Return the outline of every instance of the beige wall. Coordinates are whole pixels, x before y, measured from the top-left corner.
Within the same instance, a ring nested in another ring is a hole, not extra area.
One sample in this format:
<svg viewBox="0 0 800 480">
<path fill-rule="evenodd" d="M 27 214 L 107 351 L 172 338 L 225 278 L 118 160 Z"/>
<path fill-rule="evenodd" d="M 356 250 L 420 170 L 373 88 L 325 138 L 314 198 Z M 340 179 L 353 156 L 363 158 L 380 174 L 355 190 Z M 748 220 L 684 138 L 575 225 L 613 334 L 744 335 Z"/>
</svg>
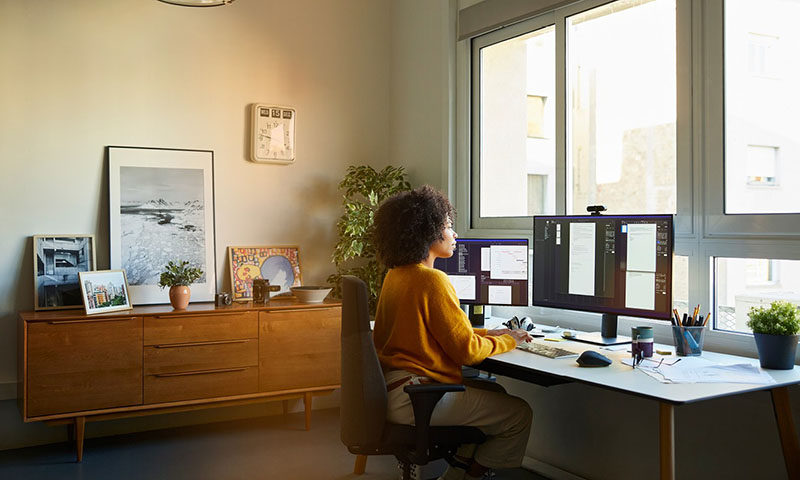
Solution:
<svg viewBox="0 0 800 480">
<path fill-rule="evenodd" d="M 304 283 L 321 283 L 333 269 L 329 259 L 335 239 L 335 222 L 341 211 L 337 184 L 348 165 L 366 163 L 381 166 L 389 162 L 390 9 L 388 0 L 241 0 L 227 7 L 204 9 L 176 7 L 151 0 L 113 0 L 28 1 L 0 0 L 0 282 L 0 399 L 14 397 L 16 378 L 16 311 L 33 309 L 32 234 L 96 234 L 98 267 L 108 269 L 108 173 L 104 155 L 105 145 L 147 146 L 214 150 L 215 158 L 217 287 L 228 289 L 226 245 L 299 245 Z M 249 103 L 274 102 L 297 108 L 297 161 L 291 166 L 249 163 Z"/>
</svg>

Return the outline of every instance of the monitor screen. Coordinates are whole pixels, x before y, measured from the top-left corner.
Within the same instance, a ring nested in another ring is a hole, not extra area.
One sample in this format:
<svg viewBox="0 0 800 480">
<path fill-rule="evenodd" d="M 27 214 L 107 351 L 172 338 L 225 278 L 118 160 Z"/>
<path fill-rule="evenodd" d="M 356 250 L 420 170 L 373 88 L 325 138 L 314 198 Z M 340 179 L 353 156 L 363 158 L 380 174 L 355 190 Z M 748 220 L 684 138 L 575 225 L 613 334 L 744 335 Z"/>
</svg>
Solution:
<svg viewBox="0 0 800 480">
<path fill-rule="evenodd" d="M 451 258 L 436 258 L 434 267 L 445 272 L 455 287 L 458 297 L 462 304 L 528 306 L 528 239 L 466 239 L 458 238 L 455 252 Z"/>
<path fill-rule="evenodd" d="M 616 315 L 622 315 L 667 320 L 672 316 L 672 264 L 674 236 L 672 215 L 590 215 L 586 216 L 534 216 L 533 305 L 596 312 L 612 315 L 616 332 Z"/>
</svg>

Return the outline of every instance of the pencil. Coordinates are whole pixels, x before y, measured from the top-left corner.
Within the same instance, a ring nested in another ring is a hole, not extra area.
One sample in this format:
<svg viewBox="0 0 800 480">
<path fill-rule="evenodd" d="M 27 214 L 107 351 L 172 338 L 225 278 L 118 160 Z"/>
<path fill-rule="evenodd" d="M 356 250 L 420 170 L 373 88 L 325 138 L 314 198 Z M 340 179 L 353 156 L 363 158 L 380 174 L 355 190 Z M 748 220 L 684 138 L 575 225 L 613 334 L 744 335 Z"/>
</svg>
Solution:
<svg viewBox="0 0 800 480">
<path fill-rule="evenodd" d="M 702 325 L 704 328 L 709 321 L 711 315 L 709 311 Z"/>
</svg>

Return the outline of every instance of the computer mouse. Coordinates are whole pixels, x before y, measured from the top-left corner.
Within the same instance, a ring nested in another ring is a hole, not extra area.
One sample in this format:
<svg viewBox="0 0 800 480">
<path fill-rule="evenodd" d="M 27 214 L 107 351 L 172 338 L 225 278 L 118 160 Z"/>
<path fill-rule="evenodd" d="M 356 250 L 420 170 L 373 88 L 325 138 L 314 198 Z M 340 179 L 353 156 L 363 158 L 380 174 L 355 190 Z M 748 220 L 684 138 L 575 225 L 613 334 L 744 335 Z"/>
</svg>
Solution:
<svg viewBox="0 0 800 480">
<path fill-rule="evenodd" d="M 587 350 L 580 355 L 576 361 L 582 367 L 605 367 L 611 365 L 612 361 L 607 357 L 595 351 Z"/>
</svg>

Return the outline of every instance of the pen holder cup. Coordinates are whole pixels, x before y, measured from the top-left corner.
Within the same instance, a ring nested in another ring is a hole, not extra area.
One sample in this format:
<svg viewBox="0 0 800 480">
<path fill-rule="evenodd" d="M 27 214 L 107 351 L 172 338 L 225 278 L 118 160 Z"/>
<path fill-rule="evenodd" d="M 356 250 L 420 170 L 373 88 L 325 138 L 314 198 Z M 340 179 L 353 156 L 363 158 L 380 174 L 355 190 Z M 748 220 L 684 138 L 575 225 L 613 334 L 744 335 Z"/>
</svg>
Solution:
<svg viewBox="0 0 800 480">
<path fill-rule="evenodd" d="M 677 356 L 698 356 L 702 354 L 702 351 L 704 339 L 705 327 L 701 326 L 690 327 L 678 326 L 672 326 L 672 332 Z"/>
</svg>

